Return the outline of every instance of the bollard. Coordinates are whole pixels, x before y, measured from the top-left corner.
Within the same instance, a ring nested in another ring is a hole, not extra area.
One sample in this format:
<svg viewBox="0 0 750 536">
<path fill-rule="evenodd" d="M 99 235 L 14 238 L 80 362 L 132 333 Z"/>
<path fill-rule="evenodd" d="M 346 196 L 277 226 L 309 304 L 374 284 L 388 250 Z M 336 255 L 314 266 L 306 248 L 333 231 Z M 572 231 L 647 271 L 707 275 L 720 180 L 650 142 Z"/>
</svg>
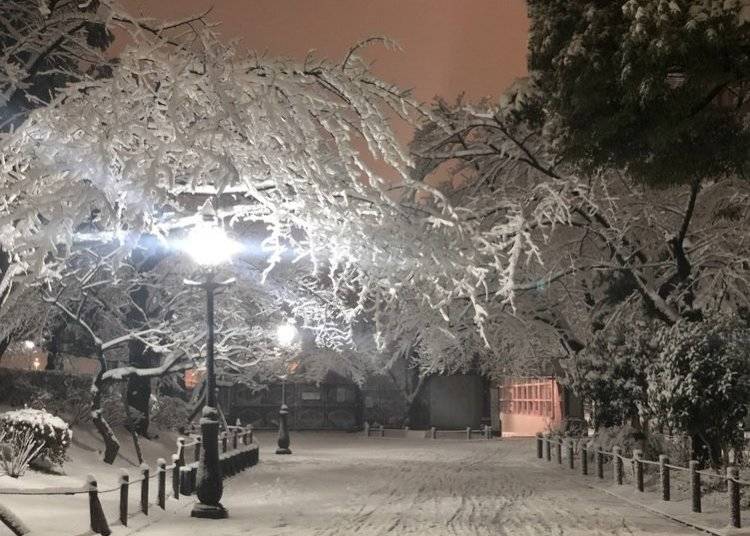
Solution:
<svg viewBox="0 0 750 536">
<path fill-rule="evenodd" d="M 177 454 L 172 454 L 172 486 L 173 496 L 175 499 L 179 499 L 180 493 L 180 470 L 182 466 L 180 463 L 180 460 Z"/>
<path fill-rule="evenodd" d="M 485 437 L 488 441 L 489 440 L 492 438 L 492 430 L 490 425 L 485 425 L 485 429 L 484 427 L 485 433 Z"/>
<path fill-rule="evenodd" d="M 158 475 L 158 486 L 157 499 L 159 507 L 163 510 L 165 510 L 166 500 L 166 461 L 162 458 L 157 459 Z"/>
<path fill-rule="evenodd" d="M 588 475 L 588 445 L 585 441 L 581 443 L 581 465 L 582 475 Z"/>
<path fill-rule="evenodd" d="M 253 430 L 252 425 L 248 425 L 249 439 L 249 443 L 251 443 L 251 445 L 254 441 Z"/>
<path fill-rule="evenodd" d="M 562 464 L 562 442 L 561 440 L 557 440 L 555 441 L 556 449 L 556 459 L 558 464 Z"/>
<path fill-rule="evenodd" d="M 93 532 L 105 536 L 109 536 L 111 533 L 98 496 L 98 488 L 96 478 L 92 475 L 88 475 L 87 480 L 89 500 L 90 520 L 90 527 Z"/>
<path fill-rule="evenodd" d="M 639 492 L 643 492 L 644 490 L 643 468 L 642 455 L 642 451 L 638 449 L 633 449 L 633 459 L 635 478 L 634 477 L 636 488 Z"/>
<path fill-rule="evenodd" d="M 668 456 L 661 454 L 663 455 L 659 455 L 659 465 L 661 489 L 662 501 L 670 501 L 671 488 L 670 483 L 670 469 L 668 466 L 669 460 Z"/>
<path fill-rule="evenodd" d="M 700 475 L 697 471 L 698 467 L 698 462 L 692 459 L 689 463 L 690 484 L 692 500 L 692 512 L 701 513 L 701 482 Z"/>
<path fill-rule="evenodd" d="M 196 442 L 194 448 L 194 459 L 195 463 L 200 461 L 201 449 L 201 441 L 202 441 L 201 437 L 197 437 L 195 440 Z"/>
<path fill-rule="evenodd" d="M 431 439 L 436 439 L 437 437 L 437 431 L 435 427 L 434 426 L 430 428 L 430 435 Z"/>
<path fill-rule="evenodd" d="M 575 455 L 574 446 L 574 442 L 572 439 L 568 441 L 568 457 L 569 467 L 572 471 L 574 468 L 574 463 Z"/>
<path fill-rule="evenodd" d="M 621 457 L 620 458 L 621 448 L 618 446 L 612 447 L 614 477 L 617 485 L 623 485 L 623 461 Z"/>
<path fill-rule="evenodd" d="M 733 466 L 727 466 L 727 477 L 728 489 L 727 487 L 730 503 L 730 523 L 733 528 L 741 528 L 740 507 L 740 484 L 736 481 L 739 477 L 739 471 L 737 467 Z"/>
<path fill-rule="evenodd" d="M 190 495 L 193 493 L 194 489 L 191 483 L 191 470 L 188 466 L 183 466 L 180 470 L 180 493 L 183 495 Z"/>
<path fill-rule="evenodd" d="M 600 480 L 604 478 L 604 455 L 600 447 L 595 447 L 596 466 L 597 476 Z"/>
<path fill-rule="evenodd" d="M 542 460 L 543 456 L 543 437 L 541 433 L 537 433 L 536 438 L 536 446 L 537 458 Z"/>
<path fill-rule="evenodd" d="M 369 422 L 365 421 L 364 424 L 364 433 L 365 437 L 369 437 L 370 433 L 370 427 Z"/>
<path fill-rule="evenodd" d="M 222 453 L 226 453 L 227 452 L 228 442 L 227 433 L 226 431 L 221 434 L 221 443 Z"/>
<path fill-rule="evenodd" d="M 123 526 L 127 526 L 128 510 L 129 480 L 129 474 L 123 469 L 121 469 L 119 480 L 120 488 L 119 513 L 119 520 Z"/>
<path fill-rule="evenodd" d="M 544 438 L 545 457 L 548 462 L 551 461 L 551 444 L 549 436 Z"/>
<path fill-rule="evenodd" d="M 238 430 L 236 429 L 233 430 L 232 446 L 233 450 L 236 450 L 238 447 Z"/>
<path fill-rule="evenodd" d="M 140 467 L 142 475 L 141 488 L 141 494 L 140 498 L 141 506 L 141 511 L 146 515 L 148 515 L 148 506 L 149 484 L 150 470 L 148 466 L 144 462 Z"/>
<path fill-rule="evenodd" d="M 471 427 L 467 427 L 466 430 L 466 439 L 469 440 L 471 439 Z"/>
</svg>

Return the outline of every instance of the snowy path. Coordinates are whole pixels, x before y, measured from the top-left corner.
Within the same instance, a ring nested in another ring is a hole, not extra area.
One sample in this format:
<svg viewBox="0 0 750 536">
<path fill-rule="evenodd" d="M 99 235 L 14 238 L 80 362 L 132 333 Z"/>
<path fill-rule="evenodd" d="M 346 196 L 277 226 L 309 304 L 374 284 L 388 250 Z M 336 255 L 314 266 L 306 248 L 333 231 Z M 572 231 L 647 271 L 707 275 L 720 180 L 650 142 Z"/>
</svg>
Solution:
<svg viewBox="0 0 750 536">
<path fill-rule="evenodd" d="M 170 536 L 176 534 L 215 536 L 249 534 L 256 535 L 363 536 L 415 534 L 434 535 L 604 535 L 670 535 L 699 533 L 643 510 L 615 502 L 614 498 L 587 488 L 573 475 L 567 475 L 535 462 L 531 441 L 474 441 L 383 439 L 368 439 L 346 434 L 298 434 L 293 434 L 293 456 L 274 456 L 272 435 L 261 435 L 261 465 L 228 482 L 224 500 L 231 517 L 224 521 L 190 520 L 186 510 L 139 531 L 150 536 Z"/>
</svg>

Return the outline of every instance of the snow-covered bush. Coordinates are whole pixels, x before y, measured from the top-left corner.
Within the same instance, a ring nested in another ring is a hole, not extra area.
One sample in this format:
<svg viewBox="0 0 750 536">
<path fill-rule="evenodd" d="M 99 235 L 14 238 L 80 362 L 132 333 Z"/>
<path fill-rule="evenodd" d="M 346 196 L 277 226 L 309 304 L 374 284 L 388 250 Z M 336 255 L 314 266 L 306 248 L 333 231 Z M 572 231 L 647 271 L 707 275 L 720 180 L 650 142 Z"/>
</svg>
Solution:
<svg viewBox="0 0 750 536">
<path fill-rule="evenodd" d="M 35 458 L 44 457 L 52 463 L 62 465 L 65 460 L 65 455 L 71 441 L 72 433 L 67 423 L 61 419 L 43 410 L 25 409 L 9 411 L 0 415 L 0 443 L 3 447 L 1 455 L 3 469 L 9 476 L 18 477 L 22 475 L 28 466 Z"/>
<path fill-rule="evenodd" d="M 659 350 L 658 357 L 648 369 L 648 411 L 655 421 L 675 432 L 683 432 L 691 435 L 693 456 L 697 459 L 719 465 L 729 448 L 738 445 L 742 438 L 741 423 L 747 412 L 747 405 L 750 401 L 749 367 L 750 351 L 750 331 L 742 320 L 735 315 L 712 315 L 699 322 L 682 321 L 658 331 L 655 342 Z"/>
<path fill-rule="evenodd" d="M 587 347 L 569 359 L 561 361 L 566 374 L 565 381 L 578 395 L 593 402 L 593 423 L 596 428 L 618 426 L 628 422 L 638 422 L 640 410 L 645 404 L 647 391 L 646 370 L 647 364 L 652 361 L 655 350 L 653 344 L 653 332 L 643 323 L 638 322 L 634 324 L 616 325 L 596 333 Z"/>
</svg>

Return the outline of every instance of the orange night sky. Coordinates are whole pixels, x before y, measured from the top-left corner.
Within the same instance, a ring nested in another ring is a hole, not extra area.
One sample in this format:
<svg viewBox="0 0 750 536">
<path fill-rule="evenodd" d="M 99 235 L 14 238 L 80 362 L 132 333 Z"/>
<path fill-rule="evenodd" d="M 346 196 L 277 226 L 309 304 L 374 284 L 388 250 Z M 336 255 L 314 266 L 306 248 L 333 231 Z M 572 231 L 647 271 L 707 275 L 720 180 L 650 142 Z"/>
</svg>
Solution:
<svg viewBox="0 0 750 536">
<path fill-rule="evenodd" d="M 133 13 L 172 21 L 214 7 L 208 19 L 222 24 L 218 30 L 227 40 L 240 39 L 240 47 L 267 52 L 271 55 L 302 59 L 311 48 L 320 56 L 341 59 L 351 45 L 369 36 L 384 35 L 396 40 L 403 47 L 401 52 L 375 47 L 363 55 L 375 62 L 374 70 L 377 75 L 402 87 L 414 89 L 417 98 L 427 102 L 437 95 L 452 100 L 463 91 L 472 101 L 485 96 L 497 97 L 513 80 L 526 73 L 526 35 L 528 27 L 524 0 L 130 0 L 123 0 Z"/>
</svg>

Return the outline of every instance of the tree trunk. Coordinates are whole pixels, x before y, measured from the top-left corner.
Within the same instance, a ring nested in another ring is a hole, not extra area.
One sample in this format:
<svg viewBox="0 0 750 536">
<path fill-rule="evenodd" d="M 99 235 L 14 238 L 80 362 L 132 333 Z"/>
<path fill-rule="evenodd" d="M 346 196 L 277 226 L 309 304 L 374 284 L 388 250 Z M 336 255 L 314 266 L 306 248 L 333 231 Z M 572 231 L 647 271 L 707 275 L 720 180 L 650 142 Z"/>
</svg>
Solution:
<svg viewBox="0 0 750 536">
<path fill-rule="evenodd" d="M 129 430 L 147 438 L 150 418 L 151 378 L 133 375 L 128 378 L 126 394 L 127 413 L 133 417 L 129 421 Z M 129 364 L 137 368 L 147 368 L 151 366 L 151 359 L 154 354 L 144 348 L 143 342 L 138 341 L 130 341 L 130 355 Z"/>
<path fill-rule="evenodd" d="M 100 366 L 98 371 L 93 380 L 91 389 L 92 399 L 92 422 L 102 438 L 105 445 L 104 462 L 108 464 L 113 464 L 119 451 L 120 445 L 112 429 L 107 422 L 103 415 L 102 406 L 102 399 L 104 387 L 104 382 L 102 378 L 107 369 L 106 362 L 100 347 L 97 351 Z"/>
<path fill-rule="evenodd" d="M 45 369 L 48 370 L 61 370 L 62 368 L 60 361 L 60 352 L 62 344 L 62 337 L 65 330 L 65 323 L 60 320 L 51 330 L 48 348 L 47 363 Z"/>
<path fill-rule="evenodd" d="M 9 345 L 11 341 L 10 337 L 7 337 L 3 339 L 0 339 L 0 360 L 1 362 L 3 356 Z"/>
<path fill-rule="evenodd" d="M 150 400 L 152 392 L 150 378 L 131 376 L 128 380 L 125 403 L 129 414 L 131 407 L 139 418 L 132 420 L 129 424 L 133 431 L 139 435 L 148 438 L 148 430 L 150 422 Z M 141 285 L 131 291 L 130 295 L 135 305 L 127 312 L 126 323 L 130 329 L 141 329 L 148 320 L 143 315 L 149 316 L 151 312 L 148 306 L 149 291 L 147 286 Z M 144 249 L 136 249 L 131 256 L 132 262 L 138 266 L 138 272 L 142 274 L 153 270 L 165 256 L 165 251 L 158 246 L 154 247 L 149 237 L 144 236 L 139 243 Z M 130 365 L 137 368 L 147 368 L 153 366 L 158 356 L 140 341 L 134 340 L 129 343 L 129 355 L 128 360 Z"/>
<path fill-rule="evenodd" d="M 16 536 L 23 536 L 30 533 L 30 529 L 14 514 L 6 507 L 0 504 L 0 521 Z"/>
</svg>

